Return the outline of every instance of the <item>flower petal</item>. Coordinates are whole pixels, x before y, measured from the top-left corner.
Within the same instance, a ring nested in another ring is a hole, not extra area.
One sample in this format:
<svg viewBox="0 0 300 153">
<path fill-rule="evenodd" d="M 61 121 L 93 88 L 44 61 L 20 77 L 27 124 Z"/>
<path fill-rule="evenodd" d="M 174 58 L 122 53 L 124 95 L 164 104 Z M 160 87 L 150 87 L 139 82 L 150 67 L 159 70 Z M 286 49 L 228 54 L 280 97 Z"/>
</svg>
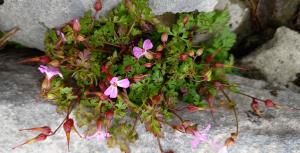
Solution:
<svg viewBox="0 0 300 153">
<path fill-rule="evenodd" d="M 202 133 L 208 133 L 211 127 L 211 124 L 208 124 L 208 125 L 205 129 L 200 132 Z"/>
<path fill-rule="evenodd" d="M 139 58 L 143 56 L 143 52 L 141 48 L 137 47 L 134 47 L 133 50 L 133 54 L 136 58 L 140 59 Z"/>
<path fill-rule="evenodd" d="M 196 149 L 200 143 L 200 140 L 196 138 L 195 138 L 191 141 L 191 145 L 192 149 Z"/>
<path fill-rule="evenodd" d="M 145 51 L 152 49 L 153 47 L 153 45 L 150 39 L 148 39 L 144 41 L 143 45 L 143 49 L 147 50 Z"/>
<path fill-rule="evenodd" d="M 130 82 L 127 78 L 122 80 L 117 81 L 117 85 L 120 87 L 124 88 L 128 88 L 130 86 Z"/>
<path fill-rule="evenodd" d="M 104 93 L 105 95 L 110 97 L 111 98 L 116 98 L 117 97 L 118 91 L 117 87 L 116 87 L 112 85 L 110 86 L 106 89 Z"/>
<path fill-rule="evenodd" d="M 113 86 L 112 91 L 110 95 L 110 98 L 117 98 L 118 92 L 118 91 L 117 87 Z"/>
<path fill-rule="evenodd" d="M 118 77 L 114 77 L 110 80 L 110 84 L 114 84 L 117 83 L 118 79 Z"/>
<path fill-rule="evenodd" d="M 47 71 L 48 67 L 43 65 L 40 65 L 38 69 L 41 73 L 45 73 Z"/>
<path fill-rule="evenodd" d="M 111 93 L 114 87 L 115 86 L 110 85 L 112 86 L 110 86 L 105 90 L 104 94 L 107 96 L 109 96 Z"/>
</svg>

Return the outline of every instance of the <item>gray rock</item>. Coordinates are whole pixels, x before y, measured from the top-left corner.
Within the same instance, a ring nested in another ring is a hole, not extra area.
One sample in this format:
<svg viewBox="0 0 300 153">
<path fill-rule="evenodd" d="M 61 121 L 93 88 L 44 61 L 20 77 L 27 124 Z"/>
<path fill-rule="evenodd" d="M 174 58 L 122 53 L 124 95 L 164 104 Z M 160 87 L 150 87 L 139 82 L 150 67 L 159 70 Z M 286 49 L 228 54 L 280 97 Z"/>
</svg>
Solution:
<svg viewBox="0 0 300 153">
<path fill-rule="evenodd" d="M 29 47 L 37 48 L 43 50 L 44 48 L 44 39 L 47 28 L 53 28 L 58 27 L 74 18 L 77 18 L 83 15 L 84 12 L 92 8 L 94 1 L 92 0 L 53 0 L 49 1 L 39 0 L 28 1 L 18 0 L 9 0 L 0 6 L 0 31 L 6 31 L 10 29 L 15 26 L 20 26 L 21 30 L 12 38 L 12 40 Z M 150 0 L 149 3 L 152 9 L 154 14 L 161 14 L 165 12 L 188 12 L 197 10 L 200 11 L 212 11 L 217 3 L 217 0 L 171 0 Z M 103 10 L 101 11 L 101 15 L 104 15 L 110 10 L 118 4 L 122 0 L 103 0 Z"/>
<path fill-rule="evenodd" d="M 215 9 L 221 10 L 226 9 L 228 9 L 231 17 L 229 23 L 232 30 L 237 32 L 240 33 L 241 33 L 240 31 L 246 32 L 247 28 L 248 30 L 250 26 L 250 11 L 249 9 L 243 1 L 235 0 L 222 0 L 217 4 Z"/>
<path fill-rule="evenodd" d="M 62 120 L 64 116 L 56 114 L 54 106 L 41 101 L 37 96 L 39 92 L 40 82 L 42 75 L 38 72 L 36 67 L 19 65 L 15 65 L 16 59 L 16 54 L 9 51 L 11 55 L 0 54 L 0 119 L 2 123 L 0 127 L 0 153 L 63 153 L 67 152 L 66 142 L 63 130 L 58 131 L 57 135 L 51 137 L 46 141 L 24 146 L 14 150 L 10 150 L 13 146 L 20 143 L 29 138 L 33 137 L 38 133 L 24 132 L 19 132 L 18 129 L 48 125 L 53 128 L 57 127 Z M 230 94 L 230 97 L 238 103 L 240 131 L 237 143 L 229 149 L 229 153 L 262 153 L 266 152 L 277 153 L 298 153 L 300 144 L 300 125 L 299 121 L 300 111 L 274 110 L 269 110 L 262 108 L 265 117 L 259 118 L 249 113 L 251 99 L 238 95 Z M 230 133 L 235 131 L 233 111 L 221 109 L 215 113 L 215 124 L 212 120 L 209 112 L 189 113 L 181 114 L 187 119 L 191 119 L 196 121 L 201 129 L 205 127 L 208 123 L 212 123 L 212 129 L 209 133 L 210 139 L 223 142 L 228 137 Z M 279 97 L 273 97 L 270 93 L 270 91 L 265 89 L 266 83 L 262 81 L 252 80 L 235 76 L 230 76 L 231 82 L 241 83 L 240 90 L 247 93 L 260 98 L 270 98 L 277 102 L 299 108 L 300 95 L 287 90 L 277 91 Z M 201 144 L 198 149 L 192 150 L 190 146 L 191 136 L 176 132 L 175 133 L 169 128 L 165 127 L 165 139 L 162 140 L 163 149 L 172 149 L 177 153 L 213 153 L 214 151 L 206 144 Z M 95 141 L 89 141 L 80 139 L 72 133 L 71 138 L 70 153 L 94 153 L 99 152 L 112 153 L 116 153 L 120 152 L 118 148 L 108 149 L 104 143 L 100 144 Z M 132 153 L 160 153 L 155 139 L 152 135 L 145 132 L 145 128 L 141 125 L 138 126 L 139 139 L 135 144 L 131 144 Z"/>
<path fill-rule="evenodd" d="M 300 71 L 300 36 L 298 32 L 289 29 L 285 27 L 279 27 L 276 32 L 274 38 L 259 48 L 253 53 L 243 59 L 242 58 L 242 62 L 245 66 L 254 68 L 259 70 L 265 77 L 269 82 L 276 82 L 285 85 L 297 79 L 297 75 Z"/>
</svg>

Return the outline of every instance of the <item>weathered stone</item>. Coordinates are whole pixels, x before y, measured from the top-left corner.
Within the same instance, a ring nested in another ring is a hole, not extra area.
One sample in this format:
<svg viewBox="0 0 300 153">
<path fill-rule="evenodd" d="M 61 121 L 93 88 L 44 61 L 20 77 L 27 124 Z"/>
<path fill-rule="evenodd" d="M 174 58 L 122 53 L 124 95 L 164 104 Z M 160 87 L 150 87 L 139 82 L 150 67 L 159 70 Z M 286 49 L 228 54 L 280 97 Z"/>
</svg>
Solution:
<svg viewBox="0 0 300 153">
<path fill-rule="evenodd" d="M 18 129 L 48 125 L 53 128 L 57 127 L 64 117 L 64 116 L 56 114 L 54 106 L 41 101 L 37 96 L 39 92 L 40 82 L 42 76 L 38 71 L 36 67 L 19 65 L 15 65 L 18 54 L 10 52 L 10 55 L 0 53 L 0 119 L 2 123 L 0 127 L 0 152 L 21 153 L 63 153 L 67 152 L 67 147 L 64 133 L 62 129 L 54 136 L 43 142 L 27 145 L 11 151 L 11 148 L 29 138 L 33 137 L 38 133 L 24 132 L 19 132 Z M 265 109 L 262 106 L 261 109 L 264 113 L 264 117 L 259 118 L 249 112 L 251 99 L 238 95 L 230 94 L 230 97 L 237 102 L 239 116 L 240 134 L 236 144 L 229 149 L 230 153 L 261 153 L 265 152 L 280 153 L 295 153 L 299 152 L 300 140 L 300 125 L 299 121 L 300 111 L 279 110 Z M 212 123 L 212 128 L 209 134 L 210 139 L 214 139 L 223 143 L 230 133 L 235 131 L 235 124 L 232 110 L 220 109 L 215 114 L 215 124 L 212 120 L 209 112 L 187 113 L 183 114 L 184 118 L 194 120 L 199 124 L 199 128 L 204 128 L 208 123 Z M 231 76 L 230 79 L 232 82 L 241 83 L 240 89 L 244 92 L 260 98 L 270 98 L 277 102 L 299 108 L 300 95 L 285 89 L 277 92 L 277 97 L 272 96 L 269 90 L 264 89 L 267 84 L 262 81 L 252 80 L 244 78 Z M 201 144 L 198 149 L 192 150 L 190 146 L 191 136 L 176 132 L 174 133 L 171 129 L 166 127 L 163 131 L 166 131 L 165 137 L 162 141 L 163 148 L 167 150 L 172 149 L 177 153 L 213 153 L 214 151 L 206 144 Z M 120 153 L 119 148 L 108 149 L 104 143 L 100 144 L 95 141 L 90 141 L 79 139 L 75 134 L 71 134 L 70 153 L 94 153 L 98 152 L 115 153 Z M 160 152 L 155 139 L 151 134 L 145 132 L 145 128 L 140 124 L 137 128 L 139 135 L 139 140 L 134 144 L 130 145 L 133 153 L 158 153 Z"/>
<path fill-rule="evenodd" d="M 250 25 L 249 20 L 250 22 L 250 13 L 249 9 L 244 2 L 237 0 L 222 0 L 217 4 L 216 9 L 220 10 L 227 9 L 229 10 L 230 16 L 231 17 L 229 23 L 230 26 L 232 30 L 237 32 L 241 31 L 245 32 L 248 28 L 249 30 Z"/>
<path fill-rule="evenodd" d="M 41 0 L 28 1 L 18 0 L 9 0 L 0 6 L 0 30 L 4 31 L 8 30 L 17 25 L 22 29 L 11 39 L 22 44 L 26 46 L 31 47 L 37 48 L 43 50 L 44 46 L 44 39 L 45 33 L 48 28 L 53 28 L 58 27 L 74 18 L 77 18 L 83 15 L 84 12 L 92 8 L 94 1 L 92 0 L 53 0 L 49 1 Z M 162 0 L 150 0 L 149 2 L 150 6 L 153 10 L 153 14 L 161 14 L 165 12 L 171 12 L 175 13 L 180 12 L 189 12 L 197 10 L 200 11 L 212 11 L 217 3 L 217 0 Z M 103 10 L 101 11 L 101 15 L 104 15 L 110 10 L 118 4 L 122 0 L 103 0 Z"/>
<path fill-rule="evenodd" d="M 285 27 L 281 27 L 277 29 L 274 38 L 259 48 L 253 53 L 243 59 L 242 58 L 242 63 L 248 67 L 251 67 L 259 70 L 265 77 L 269 82 L 276 82 L 284 85 L 297 79 L 297 75 L 300 71 L 300 36 L 298 32 L 289 29 Z"/>
</svg>

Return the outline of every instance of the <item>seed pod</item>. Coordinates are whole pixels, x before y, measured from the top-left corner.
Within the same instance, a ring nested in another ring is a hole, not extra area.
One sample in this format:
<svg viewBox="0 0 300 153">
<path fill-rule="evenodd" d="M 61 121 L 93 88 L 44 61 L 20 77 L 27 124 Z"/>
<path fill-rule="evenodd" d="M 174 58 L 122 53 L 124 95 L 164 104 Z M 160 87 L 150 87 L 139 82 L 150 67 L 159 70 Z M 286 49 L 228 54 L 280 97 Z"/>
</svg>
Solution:
<svg viewBox="0 0 300 153">
<path fill-rule="evenodd" d="M 164 32 L 161 36 L 161 41 L 164 43 L 168 41 L 168 33 Z"/>
<path fill-rule="evenodd" d="M 102 4 L 101 0 L 96 0 L 95 5 L 94 3 L 94 8 L 96 12 L 98 12 L 102 10 Z"/>
</svg>

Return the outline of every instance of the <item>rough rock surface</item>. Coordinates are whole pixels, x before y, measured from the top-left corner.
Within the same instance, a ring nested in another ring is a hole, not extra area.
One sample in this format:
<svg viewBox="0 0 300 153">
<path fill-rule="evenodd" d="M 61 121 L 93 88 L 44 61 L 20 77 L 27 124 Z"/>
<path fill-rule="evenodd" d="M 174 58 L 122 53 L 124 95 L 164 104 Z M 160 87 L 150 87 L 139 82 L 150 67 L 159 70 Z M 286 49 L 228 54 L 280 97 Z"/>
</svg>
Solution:
<svg viewBox="0 0 300 153">
<path fill-rule="evenodd" d="M 6 0 L 3 5 L 0 5 L 0 30 L 7 31 L 15 26 L 20 26 L 21 30 L 11 39 L 22 44 L 26 46 L 31 47 L 37 48 L 43 50 L 44 46 L 44 38 L 47 28 L 51 28 L 58 27 L 67 22 L 75 18 L 82 16 L 85 11 L 90 10 L 93 6 L 94 0 L 50 0 L 52 1 L 38 0 L 31 1 L 25 0 Z M 152 8 L 154 14 L 161 14 L 164 12 L 188 12 L 197 10 L 200 11 L 212 11 L 219 0 L 153 0 L 149 0 L 150 7 Z M 100 15 L 104 15 L 110 10 L 118 4 L 122 0 L 103 0 L 103 9 Z"/>
<path fill-rule="evenodd" d="M 289 29 L 285 27 L 279 27 L 276 32 L 274 38 L 259 48 L 253 53 L 243 59 L 242 58 L 242 63 L 248 67 L 252 67 L 259 70 L 265 77 L 269 82 L 276 82 L 280 84 L 287 84 L 297 79 L 297 74 L 300 73 L 300 34 L 297 32 Z"/>
<path fill-rule="evenodd" d="M 216 9 L 220 10 L 227 9 L 228 9 L 231 17 L 229 22 L 231 29 L 239 34 L 242 32 L 246 32 L 248 28 L 249 30 L 250 24 L 250 11 L 249 9 L 244 2 L 237 0 L 222 0 L 216 5 Z"/>
<path fill-rule="evenodd" d="M 0 119 L 2 123 L 0 127 L 0 153 L 63 153 L 67 152 L 66 142 L 63 130 L 58 131 L 57 135 L 51 137 L 46 141 L 24 146 L 14 150 L 10 150 L 13 146 L 20 143 L 29 138 L 34 137 L 37 133 L 25 132 L 19 132 L 18 129 L 48 125 L 55 129 L 63 119 L 63 116 L 56 114 L 54 106 L 37 99 L 37 95 L 39 91 L 40 81 L 42 75 L 38 72 L 36 67 L 31 66 L 15 65 L 18 54 L 8 50 L 9 54 L 0 52 Z M 300 144 L 300 111 L 264 110 L 264 117 L 258 118 L 249 112 L 251 99 L 245 97 L 231 94 L 231 97 L 238 103 L 240 126 L 240 135 L 237 142 L 233 147 L 229 148 L 229 153 L 262 153 L 266 152 L 275 153 L 298 153 Z M 208 123 L 212 123 L 212 129 L 209 134 L 209 138 L 222 142 L 228 137 L 230 132 L 234 132 L 235 128 L 234 117 L 232 111 L 223 109 L 216 112 L 215 117 L 217 123 L 213 123 L 209 112 L 194 113 L 192 114 L 188 113 L 184 114 L 184 118 L 196 120 L 199 124 L 199 128 L 204 128 Z M 269 90 L 263 89 L 267 86 L 266 82 L 231 76 L 232 82 L 242 83 L 241 90 L 249 94 L 263 98 L 270 98 L 285 104 L 294 106 L 299 108 L 300 95 L 287 90 L 277 91 L 278 97 L 272 96 Z M 213 153 L 212 149 L 206 144 L 201 144 L 198 149 L 192 150 L 190 146 L 191 136 L 179 133 L 173 133 L 169 128 L 165 128 L 166 136 L 162 141 L 164 149 L 172 149 L 177 153 Z M 104 144 L 100 144 L 95 141 L 88 141 L 80 139 L 72 133 L 71 138 L 70 153 L 94 153 L 98 152 L 113 153 L 121 152 L 117 148 L 109 149 Z M 144 126 L 138 125 L 139 139 L 135 144 L 130 145 L 133 153 L 160 153 L 155 139 L 152 135 L 145 133 Z"/>
</svg>

